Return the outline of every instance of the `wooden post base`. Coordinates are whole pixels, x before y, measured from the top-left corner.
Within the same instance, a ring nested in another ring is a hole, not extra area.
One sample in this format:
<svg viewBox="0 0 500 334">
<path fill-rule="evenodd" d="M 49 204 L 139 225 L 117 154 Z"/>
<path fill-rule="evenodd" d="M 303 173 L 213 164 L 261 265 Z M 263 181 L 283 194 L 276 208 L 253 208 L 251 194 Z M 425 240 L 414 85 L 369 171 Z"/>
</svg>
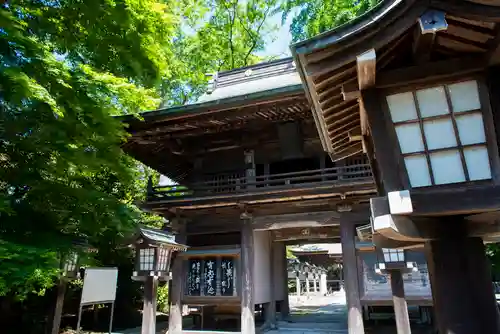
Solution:
<svg viewBox="0 0 500 334">
<path fill-rule="evenodd" d="M 146 278 L 144 288 L 144 297 L 143 316 L 142 323 L 141 334 L 156 334 L 156 301 L 158 281 L 157 277 L 150 276 Z"/>
<path fill-rule="evenodd" d="M 340 225 L 342 249 L 343 254 L 345 286 L 348 310 L 348 334 L 365 334 L 359 291 L 359 287 L 356 252 L 355 245 L 355 234 L 354 227 L 350 222 L 341 221 Z"/>
<path fill-rule="evenodd" d="M 397 334 L 411 334 L 410 322 L 409 317 L 406 299 L 405 300 L 404 285 L 403 278 L 401 270 L 391 270 L 390 273 L 391 287 L 393 299 L 393 302 L 396 320 Z"/>
<path fill-rule="evenodd" d="M 433 296 L 435 314 L 439 333 L 445 334 L 449 333 L 458 334 L 474 333 L 489 334 L 500 334 L 500 319 L 491 280 L 490 266 L 486 258 L 484 246 L 482 239 L 467 237 L 467 230 L 463 220 L 457 219 L 452 221 L 444 220 L 440 227 L 440 239 L 426 243 L 427 258 Z"/>
</svg>

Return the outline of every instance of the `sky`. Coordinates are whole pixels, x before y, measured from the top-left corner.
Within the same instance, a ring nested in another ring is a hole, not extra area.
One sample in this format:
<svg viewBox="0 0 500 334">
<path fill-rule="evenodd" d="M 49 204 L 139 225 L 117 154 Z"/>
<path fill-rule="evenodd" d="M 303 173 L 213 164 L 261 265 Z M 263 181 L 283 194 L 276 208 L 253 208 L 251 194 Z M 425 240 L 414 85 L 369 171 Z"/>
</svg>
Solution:
<svg viewBox="0 0 500 334">
<path fill-rule="evenodd" d="M 270 20 L 270 24 L 280 27 L 276 35 L 276 40 L 268 42 L 266 48 L 261 54 L 265 56 L 274 56 L 279 55 L 279 59 L 280 58 L 291 56 L 290 49 L 289 47 L 292 42 L 292 37 L 289 31 L 290 26 L 292 19 L 292 15 L 289 15 L 286 21 L 282 26 L 281 21 L 281 14 L 277 12 Z"/>
</svg>

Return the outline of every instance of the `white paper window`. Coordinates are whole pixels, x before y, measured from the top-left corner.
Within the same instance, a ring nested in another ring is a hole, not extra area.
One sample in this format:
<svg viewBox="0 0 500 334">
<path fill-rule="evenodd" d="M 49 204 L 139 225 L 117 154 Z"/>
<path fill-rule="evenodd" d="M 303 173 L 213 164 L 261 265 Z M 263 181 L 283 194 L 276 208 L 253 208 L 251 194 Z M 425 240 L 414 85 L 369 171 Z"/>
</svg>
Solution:
<svg viewBox="0 0 500 334">
<path fill-rule="evenodd" d="M 458 112 L 477 110 L 481 108 L 477 83 L 475 80 L 449 85 L 450 97 L 452 103 L 453 111 Z"/>
<path fill-rule="evenodd" d="M 484 125 L 483 122 L 483 118 L 481 114 L 476 113 L 470 114 L 460 115 L 456 116 L 456 120 L 460 138 L 462 145 L 468 145 L 482 143 L 486 142 Z"/>
<path fill-rule="evenodd" d="M 414 187 L 422 187 L 432 185 L 426 156 L 423 154 L 421 155 L 408 156 L 404 158 L 405 164 L 407 170 L 411 185 Z"/>
<path fill-rule="evenodd" d="M 408 92 L 387 96 L 387 102 L 405 164 L 411 186 L 418 187 L 491 179 L 492 175 L 486 143 L 486 137 L 477 81 L 473 80 L 418 90 L 414 92 Z"/>
<path fill-rule="evenodd" d="M 464 148 L 464 153 L 467 167 L 471 181 L 491 179 L 491 173 L 488 154 L 486 146 L 479 146 L 475 147 Z"/>
<path fill-rule="evenodd" d="M 457 147 L 457 142 L 451 118 L 447 118 L 432 120 L 427 120 L 423 122 L 424 131 L 427 143 L 428 148 L 429 150 L 445 148 L 453 147 Z"/>
<path fill-rule="evenodd" d="M 417 152 L 421 152 L 425 150 L 421 134 L 420 128 L 418 123 L 414 123 L 410 124 L 405 124 L 396 126 L 396 131 L 399 143 L 400 143 L 401 150 L 403 154 Z"/>
<path fill-rule="evenodd" d="M 393 122 L 398 122 L 410 120 L 414 120 L 418 118 L 415 105 L 413 101 L 413 95 L 411 92 L 398 94 L 387 96 L 387 102 L 389 106 L 391 117 Z"/>
<path fill-rule="evenodd" d="M 462 182 L 466 181 L 465 175 L 463 169 L 460 156 L 460 152 L 457 150 L 451 150 L 445 151 L 435 152 L 430 154 L 430 158 L 432 169 L 434 176 L 434 180 L 436 184 L 446 184 Z"/>
<path fill-rule="evenodd" d="M 446 98 L 444 87 L 435 87 L 417 91 L 416 94 L 420 111 L 421 117 L 424 118 L 434 116 L 447 114 L 449 113 L 449 109 Z"/>
</svg>

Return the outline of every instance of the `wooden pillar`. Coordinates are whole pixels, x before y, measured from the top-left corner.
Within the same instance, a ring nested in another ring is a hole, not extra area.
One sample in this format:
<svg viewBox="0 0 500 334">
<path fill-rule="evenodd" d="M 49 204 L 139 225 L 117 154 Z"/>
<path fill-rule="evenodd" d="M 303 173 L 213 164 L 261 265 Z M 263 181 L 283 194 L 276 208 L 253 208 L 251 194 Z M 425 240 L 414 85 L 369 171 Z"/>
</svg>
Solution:
<svg viewBox="0 0 500 334">
<path fill-rule="evenodd" d="M 253 230 L 250 218 L 246 217 L 243 220 L 241 235 L 241 334 L 255 334 L 255 324 L 254 313 L 255 309 L 254 302 L 254 239 Z"/>
<path fill-rule="evenodd" d="M 288 273 L 288 264 L 287 257 L 286 246 L 284 242 L 280 242 L 279 244 L 275 244 L 282 248 L 280 259 L 281 258 L 283 262 L 284 280 L 284 299 L 281 304 L 280 307 L 282 318 L 285 318 L 289 316 L 290 309 L 289 302 Z"/>
<path fill-rule="evenodd" d="M 310 284 L 309 277 L 309 273 L 307 273 L 306 276 L 305 280 L 306 288 L 306 294 L 309 295 L 310 291 Z"/>
<path fill-rule="evenodd" d="M 355 237 L 354 225 L 341 219 L 340 226 L 342 250 L 343 254 L 344 276 L 344 282 L 346 293 L 348 312 L 348 334 L 364 334 L 364 326 L 358 284 L 359 279 L 358 275 L 355 242 Z"/>
<path fill-rule="evenodd" d="M 276 328 L 276 298 L 273 287 L 275 279 L 274 269 L 275 249 L 275 243 L 273 240 L 271 231 L 269 231 L 269 240 L 271 260 L 269 273 L 270 271 L 269 283 L 270 281 L 271 291 L 270 301 L 266 307 L 266 313 L 265 311 L 266 323 L 272 328 Z"/>
<path fill-rule="evenodd" d="M 170 305 L 169 318 L 169 334 L 182 334 L 182 290 L 184 278 L 183 277 L 183 261 L 179 256 L 173 262 L 172 271 L 172 275 L 171 290 L 169 290 Z M 185 225 L 179 222 L 179 218 L 175 218 L 177 226 L 174 226 L 178 229 L 178 233 L 176 236 L 176 242 L 183 244 L 187 243 L 186 242 Z"/>
<path fill-rule="evenodd" d="M 144 300 L 143 313 L 141 334 L 156 334 L 156 298 L 157 294 L 158 278 L 154 276 L 147 276 L 145 281 L 144 290 Z"/>
<path fill-rule="evenodd" d="M 248 184 L 249 182 L 251 184 L 246 187 L 249 188 L 255 188 L 256 186 L 257 185 L 253 184 L 256 180 L 256 173 L 255 158 L 254 151 L 252 150 L 248 150 L 244 152 L 245 166 L 245 173 L 247 180 Z"/>
<path fill-rule="evenodd" d="M 403 189 L 402 179 L 400 173 L 397 157 L 393 154 L 394 150 L 390 136 L 390 132 L 387 126 L 387 116 L 383 109 L 379 99 L 379 95 L 376 89 L 367 89 L 361 91 L 360 108 L 360 112 L 365 115 L 370 126 L 371 138 L 373 142 L 373 147 L 377 157 L 376 160 L 370 158 L 371 167 L 373 171 L 379 171 L 383 184 L 378 185 L 380 191 L 384 193 Z"/>
<path fill-rule="evenodd" d="M 405 297 L 403 276 L 401 270 L 391 270 L 390 273 L 391 286 L 393 302 L 395 314 L 397 331 L 398 334 L 410 334 L 411 332 L 409 316 L 408 312 L 407 303 Z"/>
<path fill-rule="evenodd" d="M 314 293 L 318 292 L 317 285 L 317 279 L 316 274 L 313 280 L 313 291 Z"/>
<path fill-rule="evenodd" d="M 51 334 L 59 334 L 63 308 L 64 300 L 67 284 L 64 277 L 61 277 L 58 284 L 57 289 L 57 296 L 52 325 Z"/>
<path fill-rule="evenodd" d="M 465 222 L 459 218 L 450 219 L 443 218 L 442 222 L 436 225 L 439 238 L 426 244 L 427 259 L 433 297 L 435 314 L 438 328 L 440 333 L 451 333 L 455 334 L 476 333 L 487 334 L 500 333 L 500 321 L 491 279 L 490 267 L 486 257 L 483 241 L 479 238 L 472 238 L 467 236 L 467 230 Z"/>
</svg>

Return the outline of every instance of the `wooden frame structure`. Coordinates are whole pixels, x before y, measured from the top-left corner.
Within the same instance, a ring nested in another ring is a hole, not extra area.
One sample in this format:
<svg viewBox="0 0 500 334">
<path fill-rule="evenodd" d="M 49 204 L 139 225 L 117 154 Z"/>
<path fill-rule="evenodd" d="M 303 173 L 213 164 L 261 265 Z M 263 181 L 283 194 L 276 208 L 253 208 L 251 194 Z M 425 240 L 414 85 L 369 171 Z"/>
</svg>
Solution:
<svg viewBox="0 0 500 334">
<path fill-rule="evenodd" d="M 180 256 L 172 271 L 170 333 L 181 334 L 182 304 L 196 306 L 212 314 L 204 320 L 205 331 L 211 328 L 209 319 L 225 319 L 236 316 L 242 333 L 255 333 L 255 314 L 262 306 L 265 310 L 265 325 L 272 325 L 276 320 L 276 309 L 286 318 L 288 311 L 288 279 L 285 248 L 287 244 L 299 242 L 339 242 L 341 223 L 353 230 L 356 224 L 366 223 L 369 216 L 369 199 L 377 193 L 368 161 L 361 155 L 334 163 L 323 151 L 303 88 L 292 59 L 289 58 L 217 74 L 211 81 L 209 91 L 193 105 L 163 109 L 144 113 L 142 120 L 125 117 L 131 137 L 124 147 L 127 152 L 177 182 L 173 185 L 148 185 L 148 197 L 143 207 L 169 218 L 165 228 L 177 233 L 177 240 L 190 246 L 190 250 Z M 233 252 L 234 291 L 230 296 L 222 293 L 223 260 L 229 257 L 229 252 Z M 210 274 L 210 283 L 206 282 L 207 265 L 214 266 Z M 194 290 L 189 288 L 193 280 L 200 283 Z M 221 329 L 219 325 L 212 323 L 212 328 Z M 205 291 L 209 285 L 212 292 Z"/>
<path fill-rule="evenodd" d="M 237 296 L 225 296 L 236 300 L 243 334 L 255 333 L 255 304 L 265 305 L 267 324 L 275 322 L 277 301 L 283 315 L 287 315 L 285 245 L 294 242 L 342 242 L 350 333 L 364 333 L 362 306 L 364 302 L 361 249 L 356 249 L 355 226 L 371 224 L 369 234 L 375 246 L 386 248 L 425 248 L 438 326 L 443 333 L 499 333 L 499 320 L 484 252 L 484 243 L 499 237 L 500 199 L 500 162 L 496 132 L 500 117 L 500 100 L 496 93 L 500 88 L 500 1 L 385 0 L 364 15 L 345 25 L 292 46 L 293 59 L 284 59 L 212 75 L 206 92 L 197 103 L 143 113 L 143 120 L 124 116 L 131 136 L 123 148 L 133 156 L 177 182 L 169 186 L 149 184 L 145 208 L 169 218 L 166 228 L 176 231 L 179 242 L 209 253 L 204 247 L 240 249 Z M 185 298 L 183 280 L 186 270 L 185 261 L 175 261 L 173 271 L 170 333 L 178 334 L 182 331 L 180 306 Z M 226 302 L 221 296 L 205 296 L 195 301 L 205 304 Z M 271 284 L 277 287 L 275 294 L 269 292 Z"/>
<path fill-rule="evenodd" d="M 309 99 L 314 109 L 315 122 L 325 150 L 335 161 L 362 151 L 367 155 L 375 177 L 379 197 L 371 198 L 371 216 L 374 243 L 381 248 L 406 248 L 425 247 L 431 276 L 433 297 L 440 332 L 468 333 L 474 331 L 497 333 L 500 329 L 484 251 L 484 242 L 497 238 L 499 229 L 496 220 L 500 211 L 498 180 L 500 170 L 496 124 L 499 118 L 498 82 L 500 1 L 457 0 L 401 1 L 384 1 L 363 16 L 343 26 L 292 46 L 292 50 Z M 358 297 L 349 295 L 350 308 L 359 309 Z M 350 321 L 359 323 L 359 312 Z M 362 333 L 363 329 L 359 327 L 354 332 Z M 464 296 L 462 288 L 470 291 Z"/>
</svg>

